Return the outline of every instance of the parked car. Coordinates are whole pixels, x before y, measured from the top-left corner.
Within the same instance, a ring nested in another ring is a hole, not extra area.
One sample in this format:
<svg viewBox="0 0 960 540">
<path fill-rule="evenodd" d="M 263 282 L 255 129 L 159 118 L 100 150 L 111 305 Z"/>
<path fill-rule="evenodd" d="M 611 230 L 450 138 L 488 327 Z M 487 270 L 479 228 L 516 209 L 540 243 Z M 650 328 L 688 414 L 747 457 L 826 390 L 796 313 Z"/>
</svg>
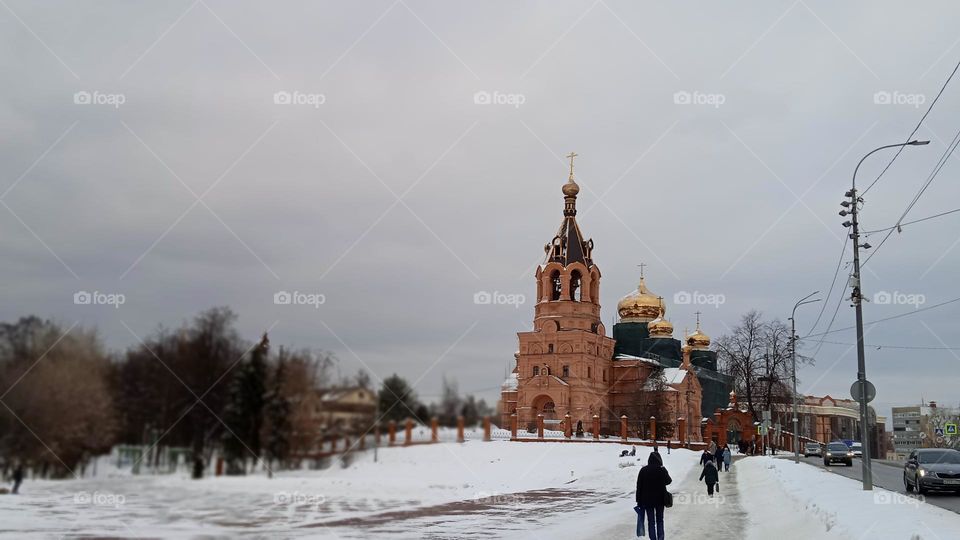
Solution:
<svg viewBox="0 0 960 540">
<path fill-rule="evenodd" d="M 854 457 L 862 457 L 863 452 L 862 451 L 862 443 L 858 442 L 851 442 L 850 449 L 853 453 Z"/>
<path fill-rule="evenodd" d="M 806 443 L 804 449 L 804 457 L 816 456 L 821 457 L 823 456 L 822 448 L 819 443 Z"/>
<path fill-rule="evenodd" d="M 827 445 L 823 456 L 824 466 L 829 466 L 833 463 L 840 462 L 852 467 L 854 454 L 852 450 L 843 442 L 832 442 Z"/>
<path fill-rule="evenodd" d="M 960 451 L 949 449 L 926 448 L 912 451 L 905 464 L 903 478 L 906 491 L 911 492 L 915 490 L 922 495 L 929 490 L 947 490 L 960 492 Z"/>
</svg>

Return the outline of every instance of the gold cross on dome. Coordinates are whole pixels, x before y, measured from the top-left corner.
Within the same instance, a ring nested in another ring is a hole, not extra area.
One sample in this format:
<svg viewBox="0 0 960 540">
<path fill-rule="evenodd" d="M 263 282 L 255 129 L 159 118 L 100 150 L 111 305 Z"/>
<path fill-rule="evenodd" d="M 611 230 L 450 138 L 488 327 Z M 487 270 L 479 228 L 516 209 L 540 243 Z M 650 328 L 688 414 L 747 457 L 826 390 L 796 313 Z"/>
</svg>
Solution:
<svg viewBox="0 0 960 540">
<path fill-rule="evenodd" d="M 569 179 L 573 181 L 574 175 L 574 158 L 579 156 L 574 152 L 572 152 L 566 156 L 570 161 L 570 170 Z"/>
<path fill-rule="evenodd" d="M 644 269 L 647 264 L 645 263 L 641 263 L 635 266 L 641 267 L 640 268 L 641 276 L 639 277 L 643 278 L 644 276 Z"/>
<path fill-rule="evenodd" d="M 697 311 L 696 313 L 695 311 L 697 326 L 698 330 L 700 326 L 700 315 L 703 314 L 699 311 Z"/>
</svg>

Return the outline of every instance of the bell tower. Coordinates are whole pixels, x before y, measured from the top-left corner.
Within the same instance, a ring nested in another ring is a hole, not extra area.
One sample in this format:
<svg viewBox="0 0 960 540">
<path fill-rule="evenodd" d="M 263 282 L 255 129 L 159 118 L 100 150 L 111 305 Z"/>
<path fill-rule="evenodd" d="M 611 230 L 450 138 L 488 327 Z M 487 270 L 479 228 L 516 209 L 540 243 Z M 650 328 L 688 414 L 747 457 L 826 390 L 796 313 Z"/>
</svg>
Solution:
<svg viewBox="0 0 960 540">
<path fill-rule="evenodd" d="M 570 413 L 573 431 L 580 421 L 584 430 L 590 430 L 594 413 L 603 416 L 606 409 L 604 401 L 612 380 L 612 360 L 614 340 L 606 336 L 600 315 L 599 289 L 601 274 L 593 259 L 593 240 L 584 238 L 576 220 L 576 204 L 580 186 L 574 181 L 573 161 L 577 154 L 571 152 L 569 180 L 561 187 L 564 201 L 562 222 L 556 234 L 544 247 L 545 257 L 536 272 L 536 302 L 532 332 L 518 332 L 519 350 L 517 358 L 517 413 L 520 426 L 525 427 L 536 421 L 537 414 L 543 414 L 548 429 L 563 429 L 558 425 Z"/>
</svg>

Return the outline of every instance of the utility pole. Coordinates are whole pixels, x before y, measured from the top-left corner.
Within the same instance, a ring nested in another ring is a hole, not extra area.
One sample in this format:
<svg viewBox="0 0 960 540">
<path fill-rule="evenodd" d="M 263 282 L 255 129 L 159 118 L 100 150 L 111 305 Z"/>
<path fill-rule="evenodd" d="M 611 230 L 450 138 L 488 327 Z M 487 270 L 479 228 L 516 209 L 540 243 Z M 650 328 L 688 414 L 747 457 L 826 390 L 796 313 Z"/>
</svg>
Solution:
<svg viewBox="0 0 960 540">
<path fill-rule="evenodd" d="M 870 436 L 867 385 L 865 370 L 865 355 L 862 308 L 862 294 L 859 252 L 860 246 L 867 250 L 871 247 L 868 243 L 860 244 L 858 219 L 859 205 L 863 203 L 863 198 L 858 196 L 855 183 L 857 171 L 867 157 L 880 150 L 897 147 L 926 145 L 930 142 L 914 140 L 909 142 L 882 146 L 875 149 L 863 156 L 854 171 L 850 190 L 844 194 L 850 200 L 840 203 L 845 209 L 840 211 L 841 216 L 851 215 L 851 220 L 843 223 L 844 227 L 851 228 L 850 238 L 853 246 L 853 271 L 850 282 L 852 290 L 850 299 L 855 309 L 857 340 L 857 353 L 858 367 L 856 383 L 859 389 L 860 437 L 863 450 L 862 457 L 862 474 L 863 490 L 871 491 L 873 487 Z"/>
<path fill-rule="evenodd" d="M 792 367 L 793 401 L 792 421 L 793 437 L 792 436 L 796 464 L 800 464 L 799 451 L 798 412 L 797 378 L 796 369 L 796 345 L 798 338 L 795 329 L 795 312 L 799 306 L 810 303 L 819 302 L 821 299 L 807 300 L 812 296 L 816 295 L 820 291 L 815 291 L 798 301 L 794 307 L 790 318 L 791 324 L 791 345 Z"/>
</svg>

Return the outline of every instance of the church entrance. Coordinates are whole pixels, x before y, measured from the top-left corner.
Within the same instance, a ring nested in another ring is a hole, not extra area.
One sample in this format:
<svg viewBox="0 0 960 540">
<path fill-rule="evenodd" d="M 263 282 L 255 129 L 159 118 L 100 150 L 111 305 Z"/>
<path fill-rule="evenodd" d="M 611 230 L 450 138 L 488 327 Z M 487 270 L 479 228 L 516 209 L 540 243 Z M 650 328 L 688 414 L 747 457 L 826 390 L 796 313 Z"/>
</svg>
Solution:
<svg viewBox="0 0 960 540">
<path fill-rule="evenodd" d="M 734 445 L 738 444 L 741 439 L 741 425 L 738 419 L 734 418 L 735 419 L 731 419 L 727 426 L 727 444 Z"/>
<path fill-rule="evenodd" d="M 534 400 L 533 407 L 537 414 L 543 414 L 545 421 L 557 420 L 556 408 L 555 403 L 551 397 L 546 395 L 541 395 Z"/>
</svg>

